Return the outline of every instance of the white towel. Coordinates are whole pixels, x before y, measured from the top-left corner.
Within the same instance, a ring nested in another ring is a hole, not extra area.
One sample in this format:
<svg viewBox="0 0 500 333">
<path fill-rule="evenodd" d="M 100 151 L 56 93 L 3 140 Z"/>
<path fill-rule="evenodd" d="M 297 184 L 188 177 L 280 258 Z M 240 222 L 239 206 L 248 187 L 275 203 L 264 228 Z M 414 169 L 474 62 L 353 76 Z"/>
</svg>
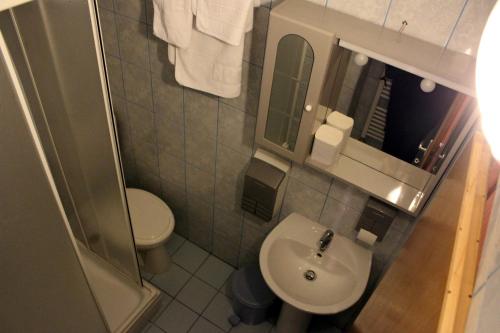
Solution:
<svg viewBox="0 0 500 333">
<path fill-rule="evenodd" d="M 156 36 L 170 44 L 183 48 L 188 46 L 190 43 L 192 30 L 193 14 L 192 0 L 153 0 L 154 17 L 153 18 L 153 31 Z"/>
<path fill-rule="evenodd" d="M 194 22 L 190 30 L 188 45 L 182 46 L 173 41 L 168 44 L 168 57 L 170 62 L 175 65 L 175 78 L 179 84 L 226 98 L 234 98 L 240 95 L 241 89 L 241 80 L 244 43 L 244 34 L 253 28 L 253 6 L 260 6 L 260 0 L 235 0 L 240 4 L 245 4 L 246 11 L 240 11 L 237 26 L 234 19 L 226 21 L 227 25 L 223 25 L 225 19 L 216 19 L 208 18 L 203 26 L 207 28 L 206 32 L 199 31 Z M 191 4 L 193 13 L 200 13 L 200 8 L 205 7 L 201 12 L 207 14 L 210 5 L 202 2 L 211 1 L 228 2 L 221 0 L 192 0 Z M 219 13 L 218 18 L 230 17 L 223 13 Z M 215 22 L 213 26 L 206 26 L 210 22 Z M 222 10 L 226 7 L 214 7 Z M 197 16 L 197 23 L 201 17 Z"/>
<path fill-rule="evenodd" d="M 170 44 L 168 44 L 168 49 L 167 47 L 168 53 L 168 58 L 169 62 L 173 65 L 175 65 L 176 53 L 176 47 L 174 45 Z"/>
<path fill-rule="evenodd" d="M 254 0 L 197 0 L 196 11 L 196 28 L 201 32 L 219 39 L 231 45 L 238 46 L 242 43 L 244 33 L 251 30 L 252 25 L 248 23 L 253 21 L 253 12 Z"/>
<path fill-rule="evenodd" d="M 234 98 L 240 95 L 241 89 L 242 60 L 244 44 L 242 43 L 237 46 L 230 45 L 206 34 L 193 30 L 191 38 L 191 43 L 189 47 L 185 48 L 175 48 L 175 77 L 177 82 L 182 85 L 226 98 Z"/>
</svg>

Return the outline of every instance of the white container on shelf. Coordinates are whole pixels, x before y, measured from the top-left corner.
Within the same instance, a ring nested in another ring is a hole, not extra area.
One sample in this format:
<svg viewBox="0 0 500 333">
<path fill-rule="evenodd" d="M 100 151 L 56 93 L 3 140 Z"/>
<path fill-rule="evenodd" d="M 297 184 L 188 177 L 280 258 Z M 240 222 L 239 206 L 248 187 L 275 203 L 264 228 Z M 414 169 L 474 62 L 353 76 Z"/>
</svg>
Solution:
<svg viewBox="0 0 500 333">
<path fill-rule="evenodd" d="M 330 126 L 326 125 L 321 125 L 315 134 L 315 138 L 311 155 L 311 159 L 325 165 L 332 165 L 336 160 L 340 152 L 340 146 L 343 141 L 343 135 L 342 131 Z"/>
<path fill-rule="evenodd" d="M 340 150 L 342 152 L 351 134 L 354 123 L 353 119 L 337 111 L 333 111 L 327 118 L 327 125 L 331 126 L 339 130 L 343 133 L 343 141 L 341 145 Z"/>
</svg>

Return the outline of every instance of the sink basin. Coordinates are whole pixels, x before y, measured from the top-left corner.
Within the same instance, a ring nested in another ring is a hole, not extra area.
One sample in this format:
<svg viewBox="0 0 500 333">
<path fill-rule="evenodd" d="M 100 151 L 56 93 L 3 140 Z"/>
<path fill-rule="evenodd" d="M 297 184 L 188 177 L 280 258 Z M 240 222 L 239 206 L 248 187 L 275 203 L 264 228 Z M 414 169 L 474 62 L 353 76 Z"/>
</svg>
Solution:
<svg viewBox="0 0 500 333">
<path fill-rule="evenodd" d="M 320 253 L 318 249 L 318 242 L 327 228 L 294 212 L 281 222 L 266 238 L 261 248 L 259 261 L 262 273 L 267 284 L 282 300 L 296 308 L 306 312 L 318 314 L 332 314 L 337 313 L 353 305 L 361 296 L 366 287 L 370 271 L 372 258 L 372 252 L 365 248 L 342 236 L 335 234 L 329 246 L 324 252 Z M 309 272 L 307 280 L 305 272 Z"/>
</svg>

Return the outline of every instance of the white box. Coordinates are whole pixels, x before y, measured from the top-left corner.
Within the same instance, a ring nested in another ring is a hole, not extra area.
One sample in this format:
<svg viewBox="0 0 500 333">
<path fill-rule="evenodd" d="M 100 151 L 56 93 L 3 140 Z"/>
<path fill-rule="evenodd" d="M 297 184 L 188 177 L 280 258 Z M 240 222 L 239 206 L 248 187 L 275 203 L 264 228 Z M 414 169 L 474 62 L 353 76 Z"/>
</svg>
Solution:
<svg viewBox="0 0 500 333">
<path fill-rule="evenodd" d="M 343 141 L 343 135 L 342 131 L 330 126 L 326 125 L 321 125 L 319 129 L 315 132 L 315 138 L 311 155 L 311 159 L 316 161 L 325 165 L 332 165 L 336 160 L 340 152 L 340 146 Z"/>
<path fill-rule="evenodd" d="M 327 125 L 331 126 L 343 132 L 344 138 L 343 136 L 343 141 L 340 147 L 340 151 L 341 153 L 344 149 L 349 137 L 351 136 L 352 129 L 354 124 L 354 120 L 352 118 L 345 115 L 337 111 L 333 111 L 327 118 Z"/>
</svg>

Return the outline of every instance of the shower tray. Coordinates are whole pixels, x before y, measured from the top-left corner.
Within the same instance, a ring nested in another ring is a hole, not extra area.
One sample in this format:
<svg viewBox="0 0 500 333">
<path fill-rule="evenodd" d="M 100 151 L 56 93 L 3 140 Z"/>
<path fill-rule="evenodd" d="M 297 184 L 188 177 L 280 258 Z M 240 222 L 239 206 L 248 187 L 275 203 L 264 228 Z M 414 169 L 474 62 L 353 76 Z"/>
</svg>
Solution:
<svg viewBox="0 0 500 333">
<path fill-rule="evenodd" d="M 104 260 L 89 250 L 83 245 L 78 242 L 78 247 L 83 268 L 89 284 L 98 305 L 106 321 L 111 332 L 128 332 L 135 331 L 146 323 L 146 318 L 152 315 L 159 304 L 160 294 L 159 290 L 149 283 L 143 280 L 143 287 L 138 286 Z"/>
</svg>

